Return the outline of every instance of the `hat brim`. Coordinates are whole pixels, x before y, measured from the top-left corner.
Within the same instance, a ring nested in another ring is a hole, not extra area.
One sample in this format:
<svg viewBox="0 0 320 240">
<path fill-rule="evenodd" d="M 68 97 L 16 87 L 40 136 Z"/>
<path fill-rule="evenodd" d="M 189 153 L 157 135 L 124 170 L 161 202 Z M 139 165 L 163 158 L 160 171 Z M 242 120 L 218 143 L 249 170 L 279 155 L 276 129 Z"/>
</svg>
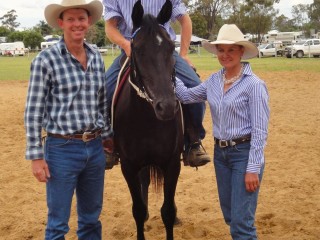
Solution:
<svg viewBox="0 0 320 240">
<path fill-rule="evenodd" d="M 45 18 L 48 24 L 49 25 L 54 28 L 60 28 L 58 23 L 58 19 L 62 12 L 68 9 L 79 8 L 85 9 L 90 12 L 91 20 L 91 25 L 95 24 L 97 21 L 101 19 L 102 14 L 103 10 L 103 6 L 101 2 L 99 1 L 92 1 L 91 3 L 85 4 L 69 6 L 62 6 L 58 4 L 51 4 L 46 7 L 44 12 Z"/>
<path fill-rule="evenodd" d="M 242 59 L 248 59 L 253 58 L 258 56 L 258 48 L 252 42 L 248 41 L 238 41 L 238 42 L 226 40 L 216 40 L 218 41 L 210 42 L 206 41 L 202 41 L 202 45 L 206 51 L 207 50 L 209 52 L 215 54 L 216 56 L 218 52 L 216 46 L 216 45 L 221 44 L 230 44 L 240 45 L 244 47 L 245 49 Z"/>
</svg>

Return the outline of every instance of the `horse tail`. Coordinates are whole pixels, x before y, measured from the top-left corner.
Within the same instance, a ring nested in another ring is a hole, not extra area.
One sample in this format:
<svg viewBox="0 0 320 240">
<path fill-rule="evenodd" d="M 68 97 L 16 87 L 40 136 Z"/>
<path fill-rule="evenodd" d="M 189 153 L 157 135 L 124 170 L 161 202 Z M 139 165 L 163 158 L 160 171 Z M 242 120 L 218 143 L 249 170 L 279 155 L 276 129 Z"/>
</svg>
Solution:
<svg viewBox="0 0 320 240">
<path fill-rule="evenodd" d="M 153 165 L 149 167 L 150 171 L 150 178 L 154 191 L 158 194 L 162 192 L 163 186 L 163 175 L 162 170 L 158 167 L 154 165 Z"/>
</svg>

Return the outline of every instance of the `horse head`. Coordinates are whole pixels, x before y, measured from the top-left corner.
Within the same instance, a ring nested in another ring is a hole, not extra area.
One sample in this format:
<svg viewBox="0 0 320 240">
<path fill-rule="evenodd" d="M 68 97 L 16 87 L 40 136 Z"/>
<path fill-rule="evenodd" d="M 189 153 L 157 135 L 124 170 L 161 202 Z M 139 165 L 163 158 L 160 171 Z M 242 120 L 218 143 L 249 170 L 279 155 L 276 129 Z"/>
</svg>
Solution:
<svg viewBox="0 0 320 240">
<path fill-rule="evenodd" d="M 160 120 L 172 120 L 179 109 L 179 104 L 175 95 L 174 86 L 175 81 L 174 60 L 173 54 L 175 45 L 162 25 L 169 21 L 172 13 L 172 5 L 171 1 L 167 0 L 163 6 L 157 17 L 147 14 L 145 14 L 140 0 L 135 3 L 132 14 L 133 26 L 133 30 L 131 42 L 131 55 L 130 59 L 132 72 L 131 76 L 131 80 L 137 87 L 139 91 L 145 94 L 148 101 L 152 104 L 156 117 Z"/>
</svg>

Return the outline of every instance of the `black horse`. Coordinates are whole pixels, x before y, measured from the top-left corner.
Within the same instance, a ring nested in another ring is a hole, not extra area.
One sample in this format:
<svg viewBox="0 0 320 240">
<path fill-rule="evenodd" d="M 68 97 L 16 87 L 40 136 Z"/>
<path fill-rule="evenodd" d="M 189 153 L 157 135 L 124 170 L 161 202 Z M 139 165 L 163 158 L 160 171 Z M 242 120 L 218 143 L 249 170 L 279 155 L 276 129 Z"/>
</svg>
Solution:
<svg viewBox="0 0 320 240">
<path fill-rule="evenodd" d="M 141 171 L 147 169 L 147 173 L 152 172 L 151 177 L 158 189 L 163 189 L 164 195 L 164 200 L 160 213 L 166 229 L 167 239 L 173 239 L 173 227 L 176 215 L 176 211 L 174 199 L 177 183 L 180 172 L 180 156 L 183 145 L 183 130 L 180 106 L 174 92 L 175 77 L 173 52 L 175 46 L 163 26 L 170 19 L 172 11 L 172 2 L 167 0 L 157 17 L 145 14 L 141 2 L 137 1 L 132 11 L 133 29 L 131 48 L 131 55 L 129 59 L 130 73 L 129 81 L 124 82 L 121 92 L 115 104 L 113 129 L 114 133 L 115 149 L 119 154 L 121 161 L 121 169 L 129 188 L 133 203 L 132 210 L 137 229 L 137 240 L 144 240 L 144 223 L 148 216 L 147 202 L 142 197 L 142 185 L 148 186 L 145 180 L 141 181 Z"/>
</svg>

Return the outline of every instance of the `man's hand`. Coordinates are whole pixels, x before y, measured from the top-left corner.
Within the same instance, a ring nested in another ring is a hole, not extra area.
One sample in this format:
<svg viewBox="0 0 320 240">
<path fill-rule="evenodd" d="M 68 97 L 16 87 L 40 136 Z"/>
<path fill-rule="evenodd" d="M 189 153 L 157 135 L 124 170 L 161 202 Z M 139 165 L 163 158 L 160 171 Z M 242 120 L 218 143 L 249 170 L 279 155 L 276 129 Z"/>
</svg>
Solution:
<svg viewBox="0 0 320 240">
<path fill-rule="evenodd" d="M 245 180 L 246 190 L 249 192 L 254 192 L 259 188 L 260 182 L 259 184 L 259 179 L 258 174 L 254 173 L 246 173 L 245 176 Z"/>
<path fill-rule="evenodd" d="M 40 182 L 48 182 L 49 177 L 50 179 L 50 174 L 48 166 L 44 159 L 35 159 L 37 160 L 32 160 L 32 162 L 31 166 L 33 174 L 37 179 Z"/>
<path fill-rule="evenodd" d="M 113 138 L 108 138 L 108 139 L 103 141 L 104 152 L 105 151 L 109 153 L 113 153 L 114 147 L 114 143 Z"/>
</svg>

